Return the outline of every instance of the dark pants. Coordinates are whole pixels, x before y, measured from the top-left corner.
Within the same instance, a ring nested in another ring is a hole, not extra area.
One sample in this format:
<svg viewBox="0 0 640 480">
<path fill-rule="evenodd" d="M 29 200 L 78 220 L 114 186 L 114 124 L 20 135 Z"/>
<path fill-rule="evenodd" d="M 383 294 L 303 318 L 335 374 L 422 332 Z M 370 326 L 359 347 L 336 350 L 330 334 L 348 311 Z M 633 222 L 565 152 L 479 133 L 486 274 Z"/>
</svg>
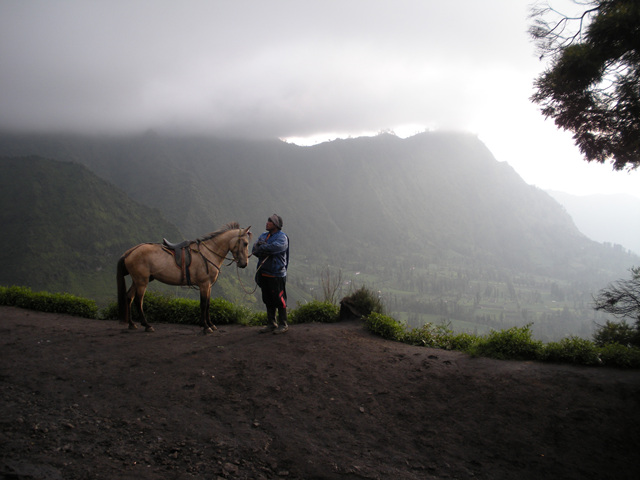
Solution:
<svg viewBox="0 0 640 480">
<path fill-rule="evenodd" d="M 279 322 L 281 326 L 287 325 L 287 310 L 286 277 L 270 277 L 262 275 L 259 282 L 262 293 L 262 298 L 267 310 L 267 324 L 273 326 L 277 326 Z M 278 314 L 278 323 L 276 320 L 276 310 Z"/>
</svg>

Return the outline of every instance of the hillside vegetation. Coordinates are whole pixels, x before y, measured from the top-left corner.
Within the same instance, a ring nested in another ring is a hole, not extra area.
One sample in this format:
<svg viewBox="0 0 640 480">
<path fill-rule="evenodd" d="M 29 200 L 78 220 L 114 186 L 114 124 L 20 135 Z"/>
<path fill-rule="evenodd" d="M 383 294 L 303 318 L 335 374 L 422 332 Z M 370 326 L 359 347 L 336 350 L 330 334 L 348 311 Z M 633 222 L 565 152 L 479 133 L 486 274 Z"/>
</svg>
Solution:
<svg viewBox="0 0 640 480">
<path fill-rule="evenodd" d="M 3 173 L 0 177 L 0 223 L 3 227 L 0 252 L 0 285 L 27 285 L 34 288 L 82 294 L 95 299 L 105 300 L 115 289 L 115 263 L 124 251 L 135 244 L 150 241 L 161 241 L 163 235 L 179 239 L 179 231 L 161 216 L 159 211 L 139 204 L 80 164 L 62 162 L 35 157 L 5 158 L 0 161 Z"/>
<path fill-rule="evenodd" d="M 546 193 L 525 183 L 508 164 L 498 162 L 476 137 L 463 134 L 425 133 L 403 140 L 391 135 L 335 141 L 311 147 L 301 147 L 278 141 L 254 141 L 163 137 L 151 134 L 125 138 L 58 136 L 0 136 L 0 155 L 39 155 L 83 164 L 115 187 L 112 192 L 124 191 L 134 202 L 157 210 L 178 229 L 183 239 L 195 238 L 233 219 L 260 232 L 268 215 L 277 211 L 284 219 L 284 228 L 291 239 L 290 297 L 292 305 L 322 297 L 321 273 L 328 271 L 342 279 L 338 287 L 344 295 L 363 283 L 379 291 L 391 313 L 415 328 L 427 321 L 479 333 L 533 323 L 534 334 L 545 341 L 572 334 L 588 337 L 605 318 L 591 310 L 592 295 L 640 261 L 628 251 L 592 242 L 578 230 L 564 209 Z M 257 296 L 244 294 L 252 289 L 252 271 L 223 273 L 213 294 L 260 309 Z M 165 232 L 150 232 L 143 241 L 156 241 L 162 236 L 174 236 Z"/>
</svg>

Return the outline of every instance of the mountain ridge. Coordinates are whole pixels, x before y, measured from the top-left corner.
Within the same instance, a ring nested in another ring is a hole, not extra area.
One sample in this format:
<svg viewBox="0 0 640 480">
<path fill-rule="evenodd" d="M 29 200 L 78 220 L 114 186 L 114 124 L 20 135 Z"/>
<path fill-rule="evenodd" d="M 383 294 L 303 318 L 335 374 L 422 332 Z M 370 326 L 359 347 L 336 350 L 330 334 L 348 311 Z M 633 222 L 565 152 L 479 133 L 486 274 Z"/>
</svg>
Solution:
<svg viewBox="0 0 640 480">
<path fill-rule="evenodd" d="M 550 268 L 561 274 L 563 261 L 579 243 L 584 248 L 595 248 L 577 228 L 570 216 L 543 191 L 526 184 L 509 164 L 497 162 L 489 150 L 474 135 L 430 132 L 403 139 L 387 134 L 372 137 L 333 141 L 311 147 L 301 147 L 278 141 L 248 141 L 205 138 L 162 137 L 151 134 L 125 138 L 69 136 L 19 137 L 0 135 L 0 154 L 32 154 L 84 164 L 138 202 L 156 208 L 188 238 L 194 238 L 232 219 L 262 228 L 263 218 L 277 210 L 285 220 L 285 228 L 307 254 L 312 255 L 319 240 L 327 250 L 325 255 L 330 258 L 346 250 L 338 242 L 354 242 L 359 248 L 349 249 L 354 258 L 363 257 L 359 250 L 375 242 L 384 252 L 396 247 L 397 230 L 411 248 L 428 250 L 434 255 L 446 248 L 460 255 L 488 255 L 495 263 L 547 273 Z"/>
</svg>

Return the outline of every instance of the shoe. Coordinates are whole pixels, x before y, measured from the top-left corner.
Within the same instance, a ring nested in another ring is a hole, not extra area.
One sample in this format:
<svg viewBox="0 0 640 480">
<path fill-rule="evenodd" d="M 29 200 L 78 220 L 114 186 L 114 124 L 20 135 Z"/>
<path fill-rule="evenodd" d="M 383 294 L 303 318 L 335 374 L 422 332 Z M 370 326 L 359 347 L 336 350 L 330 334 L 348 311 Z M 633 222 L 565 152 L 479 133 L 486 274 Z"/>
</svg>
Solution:
<svg viewBox="0 0 640 480">
<path fill-rule="evenodd" d="M 289 327 L 287 326 L 289 325 L 282 325 L 277 328 L 278 329 L 273 330 L 273 333 L 276 334 L 281 334 L 287 332 Z"/>
<path fill-rule="evenodd" d="M 271 325 L 268 325 L 261 329 L 260 329 L 258 333 L 262 334 L 265 333 L 271 333 L 275 331 L 276 329 L 276 327 Z"/>
</svg>

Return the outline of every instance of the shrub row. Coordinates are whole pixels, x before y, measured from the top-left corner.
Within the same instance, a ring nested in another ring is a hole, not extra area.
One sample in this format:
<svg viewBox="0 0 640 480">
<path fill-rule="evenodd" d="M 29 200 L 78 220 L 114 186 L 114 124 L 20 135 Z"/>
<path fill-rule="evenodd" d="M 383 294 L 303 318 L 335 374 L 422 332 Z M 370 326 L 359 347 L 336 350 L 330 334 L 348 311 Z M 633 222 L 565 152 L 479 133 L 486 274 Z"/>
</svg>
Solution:
<svg viewBox="0 0 640 480">
<path fill-rule="evenodd" d="M 463 351 L 472 355 L 507 360 L 529 360 L 595 366 L 605 366 L 623 368 L 640 368 L 640 348 L 632 346 L 613 343 L 598 346 L 594 342 L 577 337 L 569 337 L 556 342 L 543 343 L 532 338 L 531 324 L 520 327 L 514 327 L 500 331 L 492 331 L 488 335 L 480 336 L 463 333 L 455 333 L 446 327 L 429 324 L 409 330 L 402 324 L 391 317 L 379 314 L 372 314 L 365 319 L 365 325 L 369 331 L 386 339 L 435 348 Z"/>
<path fill-rule="evenodd" d="M 145 315 L 150 323 L 169 323 L 191 325 L 200 325 L 200 302 L 196 300 L 172 297 L 149 291 L 144 296 L 144 309 Z M 247 308 L 235 305 L 229 301 L 219 298 L 212 298 L 210 304 L 210 311 L 211 319 L 214 324 L 250 324 L 255 323 L 254 314 Z M 118 319 L 118 312 L 117 303 L 114 302 L 106 307 L 102 312 L 101 319 Z M 140 315 L 136 307 L 132 306 L 131 313 L 134 321 L 140 322 Z"/>
<path fill-rule="evenodd" d="M 94 319 L 98 317 L 98 307 L 94 301 L 74 296 L 66 293 L 58 294 L 52 294 L 45 292 L 32 292 L 29 288 L 16 286 L 8 287 L 0 287 L 0 305 L 14 306 L 32 310 L 54 313 L 60 313 Z"/>
<path fill-rule="evenodd" d="M 313 322 L 332 323 L 339 321 L 339 308 L 332 303 L 315 300 L 300 306 L 296 309 L 292 310 L 291 314 L 288 319 L 293 324 L 309 323 Z"/>
<path fill-rule="evenodd" d="M 115 301 L 99 311 L 94 301 L 84 299 L 67 294 L 53 294 L 45 292 L 34 292 L 27 287 L 0 287 L 0 305 L 12 306 L 39 311 L 61 313 L 94 319 L 118 320 L 118 307 Z M 200 325 L 200 301 L 173 297 L 149 291 L 145 294 L 144 305 L 145 314 L 150 323 L 168 323 L 192 325 Z M 266 325 L 266 313 L 262 312 L 256 313 L 245 307 L 238 306 L 222 298 L 212 298 L 210 304 L 210 314 L 213 323 L 219 325 L 230 324 L 253 325 Z M 306 323 L 315 322 L 331 323 L 339 321 L 339 307 L 326 302 L 313 301 L 293 309 L 289 317 L 289 323 Z M 140 322 L 140 312 L 133 306 L 131 310 L 133 321 Z"/>
<path fill-rule="evenodd" d="M 100 311 L 94 301 L 64 293 L 33 292 L 30 288 L 17 286 L 5 287 L 0 286 L 0 305 L 13 306 L 38 311 L 67 314 L 92 319 L 118 319 L 117 303 L 113 302 Z M 145 315 L 151 322 L 160 323 L 170 323 L 199 325 L 200 320 L 200 301 L 178 298 L 174 298 L 152 292 L 146 292 L 144 304 Z M 219 298 L 211 299 L 210 309 L 212 321 L 217 324 L 256 324 L 264 323 L 258 314 L 251 312 L 248 308 L 237 306 L 226 300 Z M 135 306 L 132 311 L 134 321 L 140 321 L 140 315 Z"/>
<path fill-rule="evenodd" d="M 530 360 L 587 365 L 600 365 L 623 368 L 640 368 L 640 348 L 616 343 L 599 344 L 576 337 L 570 337 L 557 342 L 543 343 L 532 338 L 531 324 L 492 332 L 484 336 L 454 332 L 445 326 L 435 326 L 428 323 L 418 328 L 407 330 L 405 325 L 382 313 L 377 304 L 374 310 L 363 318 L 365 327 L 371 332 L 385 339 L 434 348 L 463 351 L 472 355 L 499 359 Z M 33 292 L 27 287 L 0 287 L 0 305 L 14 306 L 32 310 L 73 315 L 87 318 L 118 319 L 117 304 L 112 303 L 100 312 L 94 301 L 67 294 L 52 294 L 44 292 Z M 149 291 L 145 296 L 145 313 L 151 323 L 171 323 L 199 325 L 200 310 L 199 301 L 169 297 Z M 255 313 L 244 307 L 237 306 L 223 299 L 211 299 L 211 319 L 216 324 L 262 325 L 266 323 L 266 313 Z M 312 301 L 291 311 L 289 318 L 290 323 L 297 324 L 315 322 L 331 323 L 339 321 L 339 308 L 328 302 Z M 133 308 L 133 319 L 139 322 L 139 313 Z M 366 292 L 359 292 L 360 296 L 366 297 Z"/>
</svg>

